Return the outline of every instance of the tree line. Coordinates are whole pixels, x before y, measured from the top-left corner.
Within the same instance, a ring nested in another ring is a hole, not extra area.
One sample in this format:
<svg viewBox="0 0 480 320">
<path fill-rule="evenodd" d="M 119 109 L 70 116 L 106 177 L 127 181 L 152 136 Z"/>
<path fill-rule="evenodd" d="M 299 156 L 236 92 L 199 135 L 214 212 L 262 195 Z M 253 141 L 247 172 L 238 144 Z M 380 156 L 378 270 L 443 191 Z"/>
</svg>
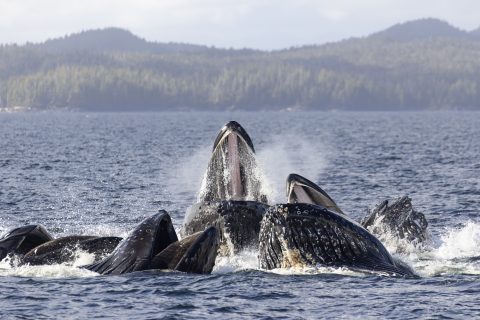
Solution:
<svg viewBox="0 0 480 320">
<path fill-rule="evenodd" d="M 480 42 L 465 38 L 441 37 L 396 42 L 370 37 L 317 46 L 302 47 L 270 52 L 247 50 L 219 50 L 208 48 L 204 50 L 129 51 L 49 51 L 39 46 L 0 45 L 0 94 L 2 107 L 25 106 L 37 109 L 67 108 L 71 109 L 105 111 L 114 110 L 229 110 L 233 109 L 256 110 L 278 110 L 288 108 L 314 110 L 342 109 L 349 110 L 366 110 L 480 109 Z"/>
</svg>

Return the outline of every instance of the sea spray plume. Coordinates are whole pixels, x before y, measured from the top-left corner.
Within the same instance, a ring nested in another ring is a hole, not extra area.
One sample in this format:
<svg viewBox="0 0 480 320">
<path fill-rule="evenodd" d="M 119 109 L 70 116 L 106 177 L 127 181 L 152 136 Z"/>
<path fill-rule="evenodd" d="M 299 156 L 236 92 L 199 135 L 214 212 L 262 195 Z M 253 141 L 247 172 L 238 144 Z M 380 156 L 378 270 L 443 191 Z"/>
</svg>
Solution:
<svg viewBox="0 0 480 320">
<path fill-rule="evenodd" d="M 329 145 L 322 139 L 314 139 L 313 137 L 297 131 L 287 131 L 293 129 L 288 127 L 281 127 L 281 133 L 262 137 L 265 141 L 261 149 L 257 150 L 256 157 L 261 169 L 262 185 L 271 203 L 283 203 L 285 195 L 284 187 L 285 179 L 291 172 L 302 172 L 310 176 L 315 177 L 320 176 L 326 167 L 329 158 L 335 154 Z"/>
<path fill-rule="evenodd" d="M 182 230 L 183 235 L 189 235 L 201 231 L 210 226 L 215 226 L 219 229 L 222 248 L 221 253 L 231 254 L 248 247 L 257 247 L 260 222 L 267 208 L 267 198 L 263 190 L 255 155 L 255 150 L 251 139 L 244 128 L 238 123 L 230 120 L 219 132 L 214 143 L 212 155 L 206 171 L 198 199 L 198 203 L 191 206 L 187 213 Z"/>
</svg>

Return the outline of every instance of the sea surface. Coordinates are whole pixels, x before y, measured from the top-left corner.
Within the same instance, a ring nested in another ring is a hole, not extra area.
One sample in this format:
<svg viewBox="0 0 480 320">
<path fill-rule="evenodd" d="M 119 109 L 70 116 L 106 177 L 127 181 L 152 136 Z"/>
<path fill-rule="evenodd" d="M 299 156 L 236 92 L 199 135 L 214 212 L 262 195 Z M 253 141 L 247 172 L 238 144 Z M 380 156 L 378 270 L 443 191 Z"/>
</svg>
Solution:
<svg viewBox="0 0 480 320">
<path fill-rule="evenodd" d="M 330 194 L 344 211 L 358 220 L 384 199 L 410 195 L 414 208 L 424 213 L 428 221 L 431 240 L 426 248 L 411 247 L 399 251 L 399 244 L 386 236 L 382 240 L 391 253 L 408 263 L 421 276 L 417 279 L 394 278 L 376 274 L 362 274 L 343 269 L 313 268 L 264 271 L 259 269 L 255 252 L 244 252 L 229 258 L 218 258 L 212 275 L 198 275 L 158 271 L 140 272 L 119 276 L 101 276 L 77 267 L 92 261 L 90 256 L 79 252 L 74 265 L 16 266 L 14 261 L 0 261 L 0 318 L 51 319 L 88 319 L 93 318 L 136 319 L 183 318 L 193 319 L 236 318 L 279 319 L 364 318 L 480 318 L 480 113 L 459 112 L 365 113 L 330 112 L 300 113 L 81 113 L 48 112 L 0 114 L 0 236 L 13 228 L 27 224 L 42 224 L 55 236 L 75 234 L 124 236 L 143 219 L 163 208 L 170 213 L 178 231 L 181 227 L 187 208 L 195 202 L 217 132 L 229 120 L 240 121 L 252 138 L 272 204 L 285 202 L 285 179 L 289 173 L 298 173 L 316 182 Z"/>
</svg>

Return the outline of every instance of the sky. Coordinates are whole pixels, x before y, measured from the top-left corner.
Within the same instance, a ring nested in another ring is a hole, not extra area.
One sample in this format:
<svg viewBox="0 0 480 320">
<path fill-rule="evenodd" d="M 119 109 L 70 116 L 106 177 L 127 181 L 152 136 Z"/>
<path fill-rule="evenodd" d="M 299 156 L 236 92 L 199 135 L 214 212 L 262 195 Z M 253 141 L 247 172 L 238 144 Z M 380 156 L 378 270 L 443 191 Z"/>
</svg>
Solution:
<svg viewBox="0 0 480 320">
<path fill-rule="evenodd" d="M 398 23 L 421 18 L 430 17 L 442 19 L 461 29 L 470 30 L 480 27 L 480 0 L 328 0 L 145 0 L 0 0 L 0 43 L 12 43 L 39 42 L 84 30 L 108 27 L 119 27 L 127 29 L 137 35 L 150 41 L 194 43 L 226 48 L 253 48 L 269 50 L 312 44 L 320 44 L 352 37 L 366 36 Z"/>
</svg>

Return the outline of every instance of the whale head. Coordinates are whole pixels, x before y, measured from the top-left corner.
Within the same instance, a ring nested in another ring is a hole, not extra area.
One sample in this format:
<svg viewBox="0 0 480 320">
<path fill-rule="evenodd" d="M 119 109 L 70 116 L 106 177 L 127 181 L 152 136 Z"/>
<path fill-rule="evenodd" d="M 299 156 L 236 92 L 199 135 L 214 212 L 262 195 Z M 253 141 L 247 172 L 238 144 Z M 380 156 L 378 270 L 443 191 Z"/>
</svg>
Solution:
<svg viewBox="0 0 480 320">
<path fill-rule="evenodd" d="M 115 249 L 110 255 L 100 262 L 87 266 L 87 269 L 103 274 L 120 274 L 148 269 L 151 261 L 154 257 L 172 243 L 178 240 L 170 217 L 166 211 L 162 210 L 151 217 L 144 220 L 135 228 L 130 233 Z"/>
<path fill-rule="evenodd" d="M 286 184 L 287 200 L 288 203 L 303 203 L 319 205 L 324 207 L 337 213 L 344 214 L 342 210 L 338 206 L 332 198 L 322 189 L 317 185 L 311 181 L 297 174 L 291 173 L 287 178 Z"/>
<path fill-rule="evenodd" d="M 261 190 L 261 182 L 258 173 L 254 147 L 251 138 L 243 127 L 237 121 L 231 121 L 224 125 L 216 137 L 213 147 L 213 151 L 207 169 L 199 196 L 198 202 L 210 201 L 233 200 L 252 200 L 266 203 L 267 199 Z"/>
</svg>

